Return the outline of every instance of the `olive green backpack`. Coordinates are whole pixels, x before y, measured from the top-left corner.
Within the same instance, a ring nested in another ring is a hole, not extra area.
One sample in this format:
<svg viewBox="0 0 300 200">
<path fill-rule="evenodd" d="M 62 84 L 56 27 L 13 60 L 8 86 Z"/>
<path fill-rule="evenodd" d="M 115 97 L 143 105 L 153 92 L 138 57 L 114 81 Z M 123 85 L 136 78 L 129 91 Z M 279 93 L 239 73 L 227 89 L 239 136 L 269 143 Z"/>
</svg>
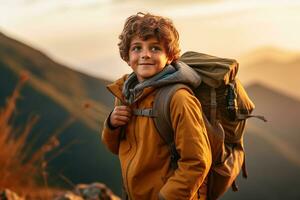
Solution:
<svg viewBox="0 0 300 200">
<path fill-rule="evenodd" d="M 179 89 L 184 88 L 197 97 L 201 104 L 203 112 L 203 117 L 210 142 L 213 162 L 208 177 L 208 191 L 207 196 L 209 200 L 219 199 L 231 186 L 234 191 L 237 191 L 235 180 L 242 169 L 244 178 L 248 177 L 245 164 L 245 154 L 243 142 L 243 134 L 245 129 L 246 121 L 249 117 L 256 117 L 266 121 L 264 117 L 251 115 L 254 108 L 254 104 L 249 98 L 241 83 L 236 77 L 238 70 L 238 64 L 236 60 L 230 59 L 220 58 L 196 52 L 187 52 L 181 56 L 180 60 L 192 68 L 201 76 L 202 82 L 198 88 L 192 90 L 189 86 L 182 84 L 172 84 L 159 88 L 155 96 L 153 108 L 144 110 L 135 111 L 135 115 L 152 116 L 156 127 L 161 137 L 169 147 L 171 156 L 171 167 L 175 170 L 177 167 L 177 162 L 180 157 L 176 150 L 174 142 L 174 134 L 170 119 L 170 104 L 173 94 Z"/>
</svg>

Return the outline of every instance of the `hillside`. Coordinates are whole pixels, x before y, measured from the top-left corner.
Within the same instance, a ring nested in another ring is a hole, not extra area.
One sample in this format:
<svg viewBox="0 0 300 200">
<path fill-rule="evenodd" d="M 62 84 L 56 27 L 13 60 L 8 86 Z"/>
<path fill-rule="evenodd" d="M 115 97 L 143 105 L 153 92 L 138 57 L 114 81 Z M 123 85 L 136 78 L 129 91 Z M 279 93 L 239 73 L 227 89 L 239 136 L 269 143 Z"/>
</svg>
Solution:
<svg viewBox="0 0 300 200">
<path fill-rule="evenodd" d="M 255 113 L 261 113 L 267 117 L 269 122 L 268 123 L 267 128 L 274 131 L 272 135 L 281 138 L 288 141 L 288 143 L 292 145 L 291 147 L 297 148 L 298 152 L 300 152 L 300 126 L 299 122 L 300 116 L 300 100 L 288 96 L 281 93 L 277 90 L 263 85 L 258 83 L 252 85 L 247 88 L 250 96 L 253 96 L 256 106 Z M 257 123 L 253 125 L 258 125 Z"/>
<path fill-rule="evenodd" d="M 107 107 L 112 106 L 113 105 L 111 97 L 105 86 L 109 81 L 94 78 L 73 70 L 61 64 L 57 63 L 41 52 L 13 39 L 6 36 L 0 33 L 0 60 L 1 68 L 7 68 L 17 74 L 24 70 L 28 71 L 30 76 L 30 85 L 34 88 L 50 97 L 57 103 L 66 108 L 70 112 L 83 120 L 93 128 L 97 129 L 97 123 L 91 118 L 95 117 L 95 113 L 90 113 L 89 116 L 84 116 L 79 112 L 78 108 L 82 107 L 82 103 L 89 102 L 96 108 L 102 111 L 100 117 L 98 112 L 97 118 L 104 119 L 105 115 L 101 115 L 108 112 Z"/>
<path fill-rule="evenodd" d="M 87 183 L 96 181 L 105 183 L 116 192 L 120 194 L 120 181 L 119 164 L 116 157 L 113 157 L 105 148 L 100 141 L 99 133 L 105 118 L 109 112 L 113 103 L 113 99 L 104 86 L 109 82 L 82 74 L 54 61 L 46 55 L 39 51 L 27 45 L 17 41 L 0 33 L 0 108 L 4 105 L 7 97 L 11 94 L 18 80 L 19 74 L 26 70 L 30 78 L 28 82 L 21 92 L 22 98 L 17 105 L 17 111 L 14 122 L 15 126 L 23 127 L 28 118 L 33 115 L 38 115 L 39 119 L 30 136 L 33 149 L 35 149 L 42 145 L 50 136 L 59 132 L 59 138 L 61 145 L 62 152 L 54 157 L 49 164 L 50 177 L 49 182 L 61 185 L 71 186 L 69 184 L 83 183 Z M 115 177 L 111 177 L 111 171 L 113 168 L 115 172 Z"/>
</svg>

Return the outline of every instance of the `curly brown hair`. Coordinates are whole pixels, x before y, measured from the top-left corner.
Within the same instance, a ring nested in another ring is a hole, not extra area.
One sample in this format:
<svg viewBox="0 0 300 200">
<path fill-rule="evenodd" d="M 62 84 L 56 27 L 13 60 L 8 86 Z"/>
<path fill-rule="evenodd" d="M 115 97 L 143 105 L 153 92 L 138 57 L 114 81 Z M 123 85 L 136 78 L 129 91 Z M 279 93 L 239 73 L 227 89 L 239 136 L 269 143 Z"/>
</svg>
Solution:
<svg viewBox="0 0 300 200">
<path fill-rule="evenodd" d="M 129 50 L 131 41 L 133 37 L 138 36 L 144 40 L 154 37 L 160 42 L 162 41 L 165 45 L 166 51 L 168 58 L 170 58 L 174 61 L 178 60 L 180 52 L 179 43 L 179 35 L 171 20 L 167 18 L 146 13 L 138 12 L 137 14 L 129 17 L 126 21 L 122 32 L 119 36 L 120 42 L 118 43 L 120 55 L 123 60 L 127 62 L 129 61 Z"/>
</svg>

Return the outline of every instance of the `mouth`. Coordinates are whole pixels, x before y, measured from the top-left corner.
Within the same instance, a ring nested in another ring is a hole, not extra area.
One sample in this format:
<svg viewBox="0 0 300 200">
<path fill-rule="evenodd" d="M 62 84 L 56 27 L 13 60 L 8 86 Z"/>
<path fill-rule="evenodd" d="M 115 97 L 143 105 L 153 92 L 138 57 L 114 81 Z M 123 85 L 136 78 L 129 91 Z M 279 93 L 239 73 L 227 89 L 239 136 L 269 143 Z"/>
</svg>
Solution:
<svg viewBox="0 0 300 200">
<path fill-rule="evenodd" d="M 151 63 L 139 63 L 139 65 L 154 65 Z"/>
</svg>

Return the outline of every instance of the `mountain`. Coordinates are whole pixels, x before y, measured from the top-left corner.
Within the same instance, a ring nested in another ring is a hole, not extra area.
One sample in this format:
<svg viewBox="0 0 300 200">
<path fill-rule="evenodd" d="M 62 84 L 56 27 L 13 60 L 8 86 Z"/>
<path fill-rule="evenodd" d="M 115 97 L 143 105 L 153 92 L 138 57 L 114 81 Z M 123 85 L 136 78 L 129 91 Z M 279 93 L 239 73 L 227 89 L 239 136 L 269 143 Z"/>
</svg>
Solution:
<svg viewBox="0 0 300 200">
<path fill-rule="evenodd" d="M 267 127 L 269 130 L 273 130 L 273 136 L 279 137 L 288 141 L 292 148 L 297 148 L 298 152 L 300 152 L 300 126 L 299 122 L 300 116 L 300 100 L 286 95 L 275 89 L 265 86 L 260 83 L 257 83 L 252 85 L 247 88 L 249 95 L 255 97 L 256 108 L 254 113 L 259 114 L 265 115 L 268 120 Z M 257 123 L 254 125 L 258 125 Z"/>
<path fill-rule="evenodd" d="M 37 90 L 40 91 L 50 97 L 56 102 L 67 109 L 70 112 L 83 120 L 87 123 L 91 125 L 91 120 L 87 120 L 86 116 L 82 116 L 78 108 L 80 108 L 84 102 L 89 102 L 102 111 L 113 105 L 110 94 L 105 87 L 109 82 L 106 80 L 102 80 L 80 73 L 69 68 L 54 61 L 41 52 L 30 47 L 25 44 L 19 42 L 0 33 L 0 38 L 1 66 L 4 67 L 17 74 L 25 70 L 29 73 L 30 79 L 30 85 Z M 97 127 L 94 123 L 93 129 Z M 72 99 L 72 101 L 68 100 Z"/>
<path fill-rule="evenodd" d="M 300 199 L 300 193 L 299 189 L 300 181 L 300 155 L 300 126 L 299 122 L 300 114 L 300 101 L 284 94 L 277 90 L 261 83 L 255 83 L 247 87 L 247 92 L 254 102 L 256 106 L 254 113 L 260 115 L 264 115 L 268 120 L 267 124 L 256 119 L 249 119 L 244 139 L 246 152 L 246 160 L 249 176 L 247 180 L 239 178 L 237 182 L 240 189 L 237 193 L 227 192 L 223 199 Z"/>
<path fill-rule="evenodd" d="M 22 99 L 17 102 L 17 111 L 14 122 L 16 127 L 22 127 L 31 115 L 39 115 L 39 122 L 34 126 L 29 142 L 33 143 L 33 149 L 36 149 L 48 140 L 51 135 L 59 133 L 59 138 L 63 151 L 55 156 L 48 164 L 50 175 L 49 182 L 61 185 L 96 182 L 104 182 L 117 193 L 120 193 L 120 174 L 119 163 L 116 157 L 109 153 L 100 141 L 100 132 L 104 120 L 110 111 L 113 104 L 113 97 L 105 88 L 109 81 L 92 77 L 76 71 L 56 62 L 41 52 L 27 45 L 0 33 L 0 107 L 3 107 L 7 98 L 12 92 L 18 81 L 18 78 L 23 71 L 27 72 L 29 80 L 21 92 Z M 114 170 L 113 177 L 111 171 Z"/>
<path fill-rule="evenodd" d="M 253 82 L 259 81 L 263 83 L 271 86 L 290 96 L 300 99 L 300 91 L 298 88 L 300 84 L 300 80 L 298 76 L 300 72 L 300 52 L 296 52 L 277 48 L 273 47 L 264 47 L 255 50 L 238 58 L 240 64 L 239 75 L 240 80 L 244 83 L 249 84 Z"/>
<path fill-rule="evenodd" d="M 280 47 L 269 46 L 265 46 L 253 50 L 243 55 L 239 58 L 246 66 L 249 66 L 256 63 L 259 63 L 264 60 L 266 62 L 275 62 L 273 63 L 282 62 L 289 62 L 295 60 L 299 60 L 300 54 L 300 53 L 295 51 L 284 49 L 278 48 Z"/>
</svg>

